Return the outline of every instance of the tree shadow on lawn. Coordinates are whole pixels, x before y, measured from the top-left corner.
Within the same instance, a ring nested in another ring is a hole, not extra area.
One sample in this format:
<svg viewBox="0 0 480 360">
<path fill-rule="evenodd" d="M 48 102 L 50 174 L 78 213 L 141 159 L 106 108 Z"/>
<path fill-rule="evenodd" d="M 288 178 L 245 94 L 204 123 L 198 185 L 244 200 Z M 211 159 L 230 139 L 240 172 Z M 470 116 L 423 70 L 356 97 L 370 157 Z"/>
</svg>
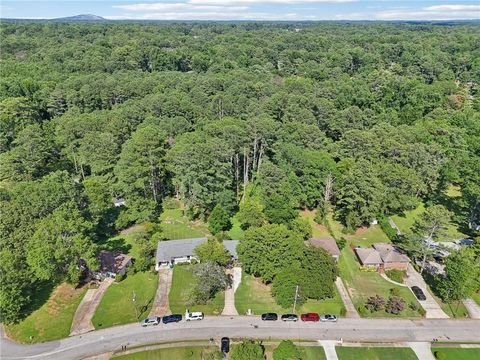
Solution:
<svg viewBox="0 0 480 360">
<path fill-rule="evenodd" d="M 124 238 L 114 238 L 112 239 L 108 239 L 103 242 L 99 244 L 103 249 L 110 251 L 119 251 L 125 254 L 128 254 L 132 247 L 132 245 L 126 243 Z"/>
<path fill-rule="evenodd" d="M 36 289 L 32 293 L 31 297 L 32 301 L 22 310 L 20 317 L 17 322 L 19 322 L 23 320 L 35 311 L 42 307 L 49 299 L 53 292 L 53 291 L 58 284 L 56 283 L 40 283 Z"/>
</svg>

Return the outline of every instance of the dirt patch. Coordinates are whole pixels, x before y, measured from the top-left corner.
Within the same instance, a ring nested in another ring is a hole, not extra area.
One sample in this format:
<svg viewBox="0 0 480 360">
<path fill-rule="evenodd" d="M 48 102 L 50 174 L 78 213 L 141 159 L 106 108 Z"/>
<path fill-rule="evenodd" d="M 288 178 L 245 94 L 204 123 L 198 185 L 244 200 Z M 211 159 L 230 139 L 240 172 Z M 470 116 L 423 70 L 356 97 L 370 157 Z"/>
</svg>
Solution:
<svg viewBox="0 0 480 360">
<path fill-rule="evenodd" d="M 67 303 L 73 298 L 77 296 L 82 291 L 84 287 L 75 289 L 70 285 L 64 283 L 57 287 L 48 301 L 48 308 L 47 310 L 48 314 L 53 316 L 57 314 L 59 310 L 63 309 L 65 303 Z"/>
</svg>

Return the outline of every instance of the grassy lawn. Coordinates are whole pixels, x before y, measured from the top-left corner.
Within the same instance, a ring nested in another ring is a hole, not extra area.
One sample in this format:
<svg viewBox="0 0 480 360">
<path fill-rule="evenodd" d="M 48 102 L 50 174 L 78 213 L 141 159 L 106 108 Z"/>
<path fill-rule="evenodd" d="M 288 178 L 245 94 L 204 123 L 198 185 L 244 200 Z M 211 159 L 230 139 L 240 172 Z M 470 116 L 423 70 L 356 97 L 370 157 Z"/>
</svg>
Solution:
<svg viewBox="0 0 480 360">
<path fill-rule="evenodd" d="M 215 298 L 205 305 L 191 305 L 189 300 L 190 292 L 193 288 L 195 281 L 193 274 L 192 266 L 180 266 L 176 265 L 173 270 L 173 275 L 172 284 L 169 295 L 169 303 L 172 313 L 184 314 L 187 308 L 193 311 L 200 311 L 208 315 L 217 315 L 221 313 L 224 307 L 224 292 L 222 291 L 218 292 Z"/>
<path fill-rule="evenodd" d="M 156 292 L 158 281 L 158 275 L 150 272 L 145 272 L 127 276 L 121 283 L 114 283 L 107 289 L 93 317 L 92 322 L 96 329 L 122 324 L 139 321 L 147 316 L 150 310 Z M 132 302 L 133 293 L 135 293 L 136 301 Z"/>
<path fill-rule="evenodd" d="M 270 290 L 270 286 L 263 284 L 260 280 L 253 277 L 253 276 L 242 273 L 242 281 L 235 294 L 235 305 L 240 315 L 246 314 L 249 308 L 256 315 L 266 312 L 275 312 L 280 314 L 288 312 L 293 312 L 291 308 L 286 309 L 279 306 L 271 295 Z M 301 308 L 297 309 L 297 313 L 310 312 L 342 314 L 344 306 L 337 292 L 333 299 L 320 300 L 308 300 Z"/>
<path fill-rule="evenodd" d="M 130 360 L 192 360 L 202 359 L 208 354 L 218 350 L 218 348 L 209 347 L 193 346 L 187 347 L 179 347 L 160 349 L 142 352 L 134 353 L 133 354 L 116 356 L 114 357 L 115 359 Z"/>
<path fill-rule="evenodd" d="M 326 358 L 324 350 L 322 346 L 311 346 L 305 347 L 301 346 L 303 347 L 299 347 L 301 355 L 302 355 L 302 359 L 307 360 L 326 360 Z"/>
<path fill-rule="evenodd" d="M 139 248 L 135 240 L 136 234 L 144 230 L 144 226 L 142 224 L 138 224 L 124 230 L 118 235 L 103 241 L 100 243 L 100 247 L 105 250 L 118 250 L 135 258 L 139 256 Z"/>
<path fill-rule="evenodd" d="M 344 235 L 344 238 L 350 241 L 355 245 L 366 247 L 368 247 L 375 243 L 389 243 L 391 242 L 384 232 L 382 230 L 379 225 L 374 225 L 367 228 L 363 227 L 358 229 L 354 234 L 348 234 Z"/>
<path fill-rule="evenodd" d="M 313 232 L 312 230 L 313 237 L 320 238 L 331 237 L 330 233 L 329 232 L 326 227 L 315 222 L 314 217 L 315 219 L 316 211 L 314 210 L 304 210 L 300 212 L 300 216 L 301 218 L 308 219 L 312 227 Z"/>
<path fill-rule="evenodd" d="M 198 220 L 196 221 L 192 221 L 185 216 L 182 209 L 178 208 L 179 209 L 166 209 L 160 216 L 161 227 L 163 234 L 167 239 L 171 240 L 204 237 L 210 234 L 206 224 Z"/>
<path fill-rule="evenodd" d="M 86 292 L 87 288 L 77 289 L 73 289 L 71 285 L 64 283 L 56 287 L 50 294 L 50 289 L 45 289 L 45 294 L 35 294 L 40 298 L 49 298 L 46 302 L 22 321 L 17 324 L 7 326 L 6 329 L 8 336 L 17 341 L 25 343 L 30 343 L 53 340 L 63 338 L 69 335 L 72 321 L 76 310 Z"/>
<path fill-rule="evenodd" d="M 475 360 L 480 359 L 480 348 L 432 348 L 432 353 L 438 358 L 439 358 L 437 354 L 443 354 L 442 359 L 449 360 Z"/>
<path fill-rule="evenodd" d="M 425 211 L 425 207 L 422 202 L 415 210 L 406 211 L 402 214 L 392 216 L 392 218 L 399 228 L 403 234 L 411 234 L 411 229 L 414 224 L 416 219 Z M 440 239 L 440 241 L 450 241 L 460 239 L 467 237 L 467 236 L 458 230 L 458 225 L 453 222 L 450 222 L 447 233 L 445 238 Z"/>
<path fill-rule="evenodd" d="M 349 292 L 356 309 L 359 305 L 363 305 L 368 297 L 378 294 L 382 296 L 386 299 L 389 297 L 391 288 L 397 288 L 401 297 L 406 301 L 407 305 L 406 309 L 399 315 L 394 315 L 381 311 L 368 314 L 368 316 L 375 317 L 396 317 L 400 316 L 411 317 L 420 316 L 419 312 L 411 310 L 408 306 L 412 302 L 416 304 L 418 308 L 421 306 L 407 287 L 396 286 L 382 278 L 378 272 L 366 272 L 360 271 L 359 264 L 356 259 L 353 250 L 347 245 L 342 251 L 339 261 L 339 267 L 341 275 Z M 354 242 L 355 246 L 358 243 Z"/>
<path fill-rule="evenodd" d="M 231 239 L 238 240 L 242 240 L 244 235 L 244 231 L 241 227 L 241 225 L 236 216 L 233 216 L 231 219 L 232 227 L 229 231 L 228 233 Z"/>
<path fill-rule="evenodd" d="M 370 347 L 336 347 L 336 350 L 339 360 L 418 360 L 414 352 L 409 348 L 392 348 Z"/>
<path fill-rule="evenodd" d="M 450 304 L 442 302 L 441 298 L 436 297 L 434 293 L 431 290 L 430 292 L 434 297 L 440 305 L 442 309 L 449 317 L 454 318 L 463 318 L 468 317 L 468 312 L 462 301 L 458 301 L 453 302 Z"/>
</svg>

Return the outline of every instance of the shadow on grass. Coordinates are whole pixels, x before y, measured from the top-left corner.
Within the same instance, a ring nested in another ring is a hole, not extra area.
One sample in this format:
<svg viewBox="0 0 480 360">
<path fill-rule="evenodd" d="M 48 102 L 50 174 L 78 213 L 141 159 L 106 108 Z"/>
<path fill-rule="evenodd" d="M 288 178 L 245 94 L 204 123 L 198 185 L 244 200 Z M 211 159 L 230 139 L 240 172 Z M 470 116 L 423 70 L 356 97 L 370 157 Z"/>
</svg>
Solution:
<svg viewBox="0 0 480 360">
<path fill-rule="evenodd" d="M 32 293 L 30 298 L 32 299 L 22 311 L 20 318 L 19 317 L 18 322 L 22 321 L 32 313 L 37 310 L 45 304 L 48 300 L 57 284 L 51 283 L 40 283 L 36 289 Z"/>
<path fill-rule="evenodd" d="M 126 244 L 124 238 L 115 238 L 113 239 L 108 239 L 99 244 L 103 249 L 110 251 L 114 251 L 116 250 L 126 254 L 131 250 L 132 246 L 131 244 Z"/>
</svg>

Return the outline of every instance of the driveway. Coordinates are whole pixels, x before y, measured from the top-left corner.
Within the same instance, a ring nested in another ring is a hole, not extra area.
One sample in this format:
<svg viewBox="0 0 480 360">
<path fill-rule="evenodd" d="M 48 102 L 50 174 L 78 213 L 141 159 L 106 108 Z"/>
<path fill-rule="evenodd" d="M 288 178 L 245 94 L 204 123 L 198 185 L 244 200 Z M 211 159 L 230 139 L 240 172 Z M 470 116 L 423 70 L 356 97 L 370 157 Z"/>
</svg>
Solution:
<svg viewBox="0 0 480 360">
<path fill-rule="evenodd" d="M 473 319 L 480 319 L 480 307 L 473 299 L 469 298 L 467 300 L 466 298 L 463 302 L 469 314 L 469 317 Z"/>
<path fill-rule="evenodd" d="M 149 316 L 162 316 L 171 314 L 169 306 L 169 299 L 168 297 L 172 282 L 173 273 L 173 269 L 170 268 L 164 269 L 163 268 L 159 270 L 159 281 L 154 301 Z"/>
<path fill-rule="evenodd" d="M 221 315 L 232 316 L 239 315 L 236 309 L 235 304 L 235 298 L 234 294 L 240 283 L 241 279 L 241 268 L 237 267 L 226 271 L 227 275 L 232 275 L 232 282 L 231 286 L 225 290 L 225 303 L 224 308 Z"/>
<path fill-rule="evenodd" d="M 436 359 L 431 350 L 431 343 L 429 342 L 410 342 L 406 344 L 414 351 L 414 352 L 418 358 L 418 359 L 425 360 L 436 360 Z"/>
<path fill-rule="evenodd" d="M 82 334 L 94 330 L 94 327 L 91 321 L 98 306 L 105 292 L 114 280 L 110 278 L 106 278 L 101 282 L 100 286 L 96 289 L 89 289 L 86 293 L 78 307 L 75 313 L 71 328 L 70 336 Z"/>
<path fill-rule="evenodd" d="M 423 301 L 417 300 L 426 312 L 426 318 L 433 318 L 444 319 L 450 317 L 442 310 L 440 306 L 435 300 L 428 290 L 428 287 L 423 278 L 413 267 L 410 263 L 406 275 L 404 282 L 410 288 L 413 286 L 417 286 L 422 289 L 427 299 Z"/>
<path fill-rule="evenodd" d="M 343 282 L 340 277 L 337 277 L 335 284 L 346 309 L 346 317 L 353 318 L 360 318 L 360 316 L 357 311 L 349 295 L 347 290 L 344 285 Z"/>
</svg>

